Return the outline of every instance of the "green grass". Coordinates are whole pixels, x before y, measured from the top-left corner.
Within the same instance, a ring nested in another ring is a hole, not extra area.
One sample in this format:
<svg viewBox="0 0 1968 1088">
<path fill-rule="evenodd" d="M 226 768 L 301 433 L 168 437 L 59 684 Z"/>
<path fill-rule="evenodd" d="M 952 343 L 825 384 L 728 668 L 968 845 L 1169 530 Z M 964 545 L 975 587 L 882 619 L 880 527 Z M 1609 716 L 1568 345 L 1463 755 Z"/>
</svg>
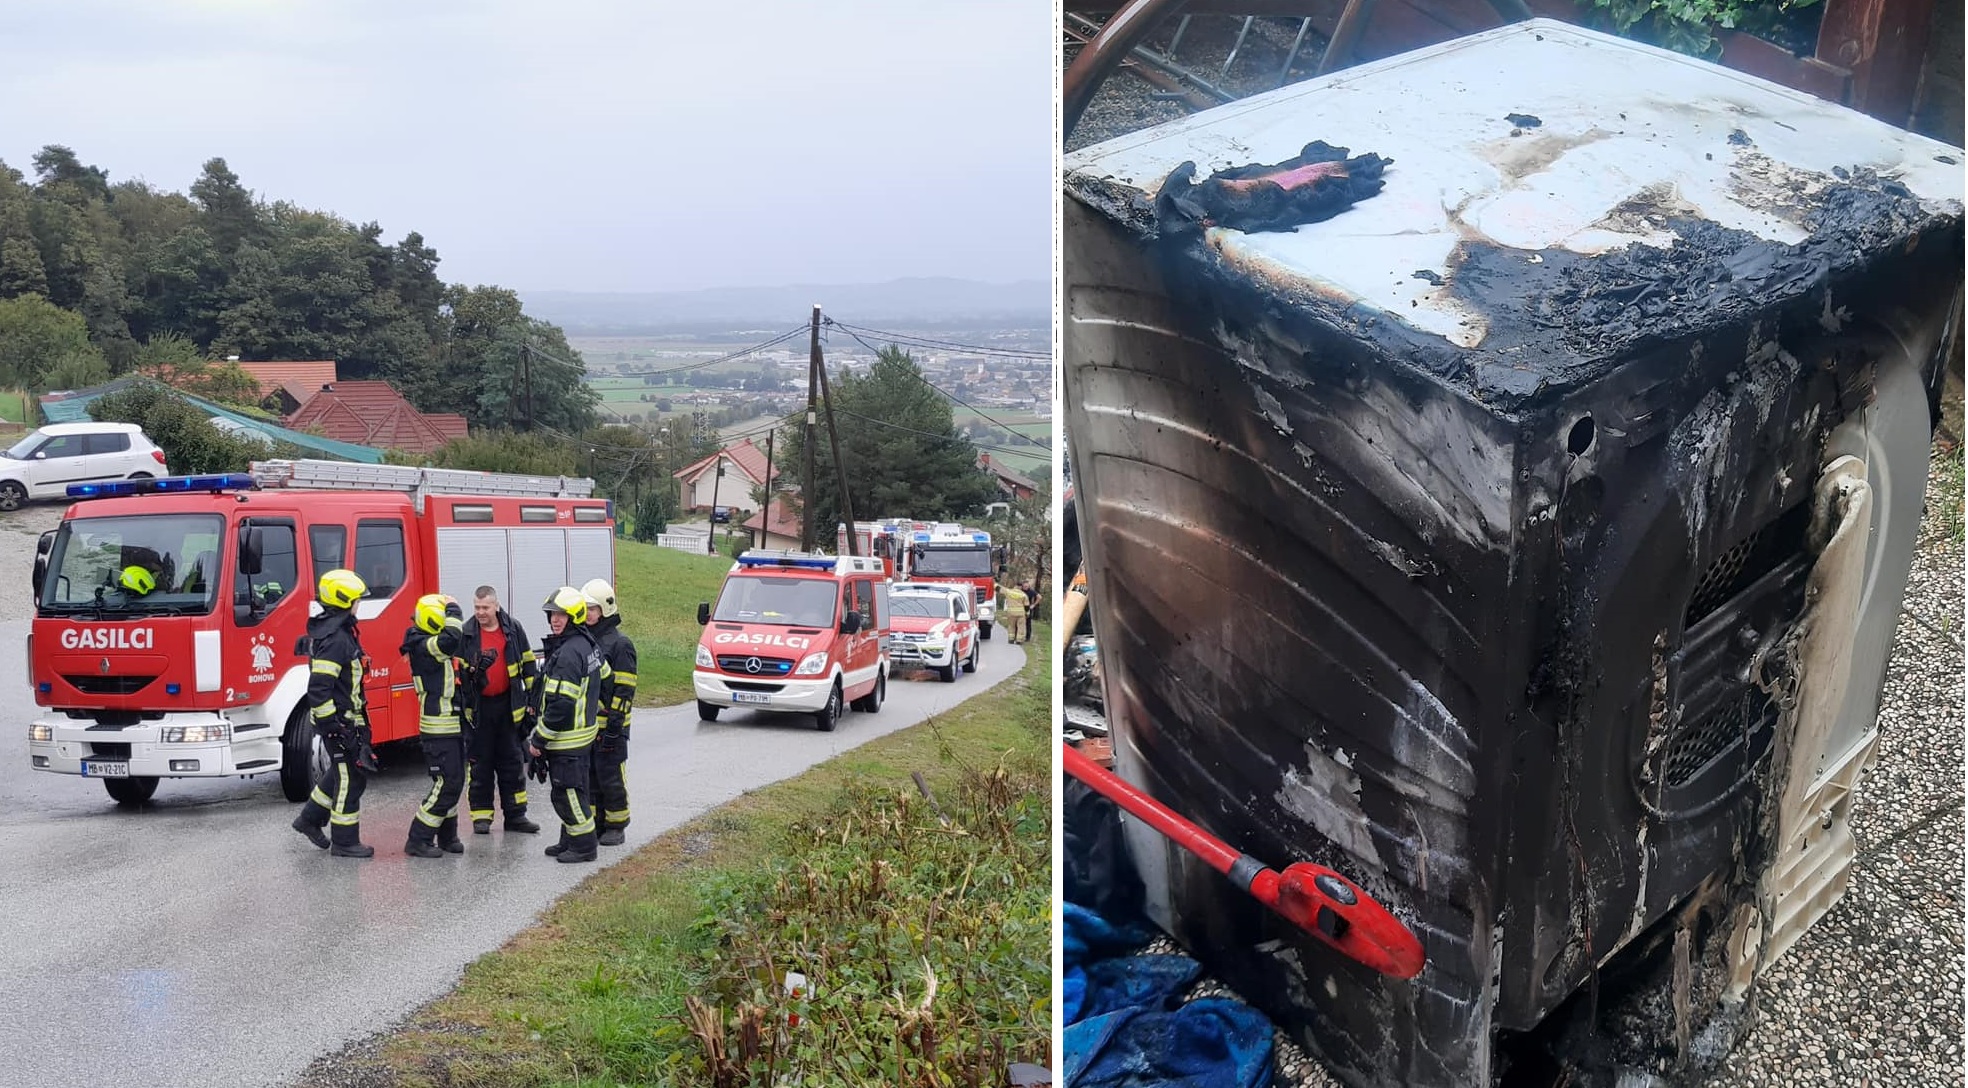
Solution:
<svg viewBox="0 0 1968 1088">
<path fill-rule="evenodd" d="M 364 1064 L 380 1083 L 525 1088 L 635 1084 L 820 1084 L 967 1085 L 1000 1083 L 1007 1061 L 1050 1063 L 1050 795 L 1049 660 L 1034 651 L 1018 676 L 939 717 L 861 746 L 785 782 L 757 790 L 667 833 L 567 895 L 534 926 L 468 968 L 457 988 L 381 1039 L 340 1056 L 337 1078 Z M 804 970 L 815 987 L 811 1000 L 790 1009 L 776 984 L 786 969 Z M 912 772 L 921 771 L 937 801 L 934 807 L 910 785 Z M 804 1019 L 798 1028 L 774 1030 L 794 1010 Z M 1049 643 L 1041 626 L 1033 645 Z"/>
<path fill-rule="evenodd" d="M 729 558 L 698 555 L 617 538 L 615 588 L 623 616 L 623 632 L 637 644 L 638 705 L 668 705 L 693 698 L 691 675 L 694 652 L 702 630 L 695 620 L 698 602 L 714 600 L 725 573 L 733 566 Z"/>
<path fill-rule="evenodd" d="M 0 390 L 0 418 L 8 422 L 32 425 L 33 421 L 28 418 L 28 399 L 26 394 L 19 390 Z"/>
</svg>

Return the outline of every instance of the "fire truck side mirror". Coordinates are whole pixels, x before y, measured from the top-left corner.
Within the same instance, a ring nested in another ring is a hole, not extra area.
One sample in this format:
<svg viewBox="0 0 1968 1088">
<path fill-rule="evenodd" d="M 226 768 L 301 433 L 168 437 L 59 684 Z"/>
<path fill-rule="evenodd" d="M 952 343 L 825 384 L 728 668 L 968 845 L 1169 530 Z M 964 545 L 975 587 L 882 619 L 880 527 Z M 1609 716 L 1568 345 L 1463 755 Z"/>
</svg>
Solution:
<svg viewBox="0 0 1968 1088">
<path fill-rule="evenodd" d="M 242 573 L 251 576 L 261 573 L 263 553 L 263 530 L 256 527 L 246 526 L 241 531 L 239 549 L 239 568 Z"/>
<path fill-rule="evenodd" d="M 861 614 L 853 610 L 849 610 L 844 615 L 839 629 L 842 634 L 851 636 L 857 633 L 862 629 L 863 621 Z"/>
<path fill-rule="evenodd" d="M 710 619 L 710 604 L 707 602 L 700 602 L 697 612 L 697 620 L 701 626 L 709 624 Z"/>
<path fill-rule="evenodd" d="M 44 582 L 51 550 L 57 530 L 50 530 L 41 534 L 37 546 L 32 577 L 34 594 L 38 600 Z"/>
</svg>

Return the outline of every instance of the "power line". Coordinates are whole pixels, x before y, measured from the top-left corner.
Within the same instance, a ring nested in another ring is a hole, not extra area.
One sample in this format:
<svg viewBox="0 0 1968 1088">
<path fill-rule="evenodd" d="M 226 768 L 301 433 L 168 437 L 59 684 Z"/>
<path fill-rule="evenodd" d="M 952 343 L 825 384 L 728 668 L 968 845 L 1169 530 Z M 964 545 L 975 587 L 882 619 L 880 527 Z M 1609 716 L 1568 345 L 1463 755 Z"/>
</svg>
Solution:
<svg viewBox="0 0 1968 1088">
<path fill-rule="evenodd" d="M 605 375 L 582 369 L 589 377 L 627 377 L 648 378 L 703 369 L 739 359 L 784 343 L 809 330 L 803 326 L 759 343 L 751 345 L 712 359 L 666 368 L 644 371 L 618 371 Z M 557 360 L 567 365 L 579 367 L 564 360 Z"/>
<path fill-rule="evenodd" d="M 942 441 L 967 444 L 975 449 L 1018 456 L 1041 456 L 1032 450 L 974 442 L 958 436 L 944 435 L 905 426 L 861 415 L 844 409 L 835 408 L 841 414 L 871 424 Z M 1043 460 L 1050 462 L 1050 456 L 1044 456 Z"/>
<path fill-rule="evenodd" d="M 1052 357 L 1050 351 L 1041 352 L 962 343 L 876 329 L 851 324 L 827 318 L 825 323 L 837 326 L 851 333 L 857 331 L 900 344 L 905 342 L 920 346 L 943 350 L 1039 361 L 1050 361 Z"/>
<path fill-rule="evenodd" d="M 949 400 L 970 410 L 991 424 L 1011 435 L 1026 437 L 1021 433 L 938 386 L 917 371 L 914 375 L 918 380 Z M 869 343 L 850 327 L 841 325 L 844 331 L 868 349 L 879 354 L 879 350 Z"/>
</svg>

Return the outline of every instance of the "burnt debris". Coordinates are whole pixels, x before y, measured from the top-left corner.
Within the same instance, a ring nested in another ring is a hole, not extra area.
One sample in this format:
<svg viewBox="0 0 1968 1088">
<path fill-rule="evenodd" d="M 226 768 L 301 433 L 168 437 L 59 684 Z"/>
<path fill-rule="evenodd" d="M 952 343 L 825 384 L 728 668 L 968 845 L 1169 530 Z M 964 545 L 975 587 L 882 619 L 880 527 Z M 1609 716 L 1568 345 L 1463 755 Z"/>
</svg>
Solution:
<svg viewBox="0 0 1968 1088">
<path fill-rule="evenodd" d="M 1513 126 L 1519 128 L 1536 128 L 1542 125 L 1541 119 L 1534 115 L 1519 113 L 1505 114 L 1504 120 Z"/>
<path fill-rule="evenodd" d="M 1164 233 L 1180 234 L 1206 224 L 1251 232 L 1290 231 L 1299 226 L 1324 221 L 1379 193 L 1384 186 L 1383 171 L 1393 161 L 1372 153 L 1350 158 L 1349 149 L 1315 141 L 1307 144 L 1298 156 L 1273 165 L 1252 164 L 1220 170 L 1201 183 L 1193 182 L 1197 164 L 1185 161 L 1165 178 L 1156 201 L 1157 217 Z"/>
</svg>

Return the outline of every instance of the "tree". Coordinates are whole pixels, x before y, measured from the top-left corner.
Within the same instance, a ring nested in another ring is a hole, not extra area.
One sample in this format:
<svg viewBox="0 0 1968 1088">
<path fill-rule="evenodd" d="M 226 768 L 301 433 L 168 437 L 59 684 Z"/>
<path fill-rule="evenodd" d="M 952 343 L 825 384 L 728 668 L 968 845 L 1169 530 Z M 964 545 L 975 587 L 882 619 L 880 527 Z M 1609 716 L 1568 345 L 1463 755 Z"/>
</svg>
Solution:
<svg viewBox="0 0 1968 1088">
<path fill-rule="evenodd" d="M 852 508 L 858 518 L 898 516 L 932 519 L 962 519 L 977 516 L 999 495 L 994 480 L 978 467 L 975 447 L 956 431 L 950 404 L 926 382 L 913 358 L 893 345 L 884 348 L 865 373 L 830 376 L 833 409 Z M 839 487 L 822 413 L 815 435 L 814 494 L 802 498 L 811 503 L 817 539 L 830 539 L 840 518 Z M 777 441 L 786 452 L 784 465 L 796 480 L 804 445 L 802 427 L 796 423 L 782 428 Z"/>
<path fill-rule="evenodd" d="M 87 324 L 79 314 L 64 310 L 38 295 L 24 295 L 14 299 L 0 300 L 0 385 L 19 386 L 38 391 L 94 385 L 109 378 L 108 368 L 99 350 L 89 341 Z"/>
<path fill-rule="evenodd" d="M 295 456 L 298 451 L 285 444 L 270 444 L 220 430 L 203 411 L 170 388 L 148 379 L 139 379 L 121 389 L 105 394 L 90 403 L 88 411 L 98 421 L 117 421 L 137 424 L 163 451 L 173 472 L 186 474 L 246 472 L 255 459 Z"/>
</svg>

